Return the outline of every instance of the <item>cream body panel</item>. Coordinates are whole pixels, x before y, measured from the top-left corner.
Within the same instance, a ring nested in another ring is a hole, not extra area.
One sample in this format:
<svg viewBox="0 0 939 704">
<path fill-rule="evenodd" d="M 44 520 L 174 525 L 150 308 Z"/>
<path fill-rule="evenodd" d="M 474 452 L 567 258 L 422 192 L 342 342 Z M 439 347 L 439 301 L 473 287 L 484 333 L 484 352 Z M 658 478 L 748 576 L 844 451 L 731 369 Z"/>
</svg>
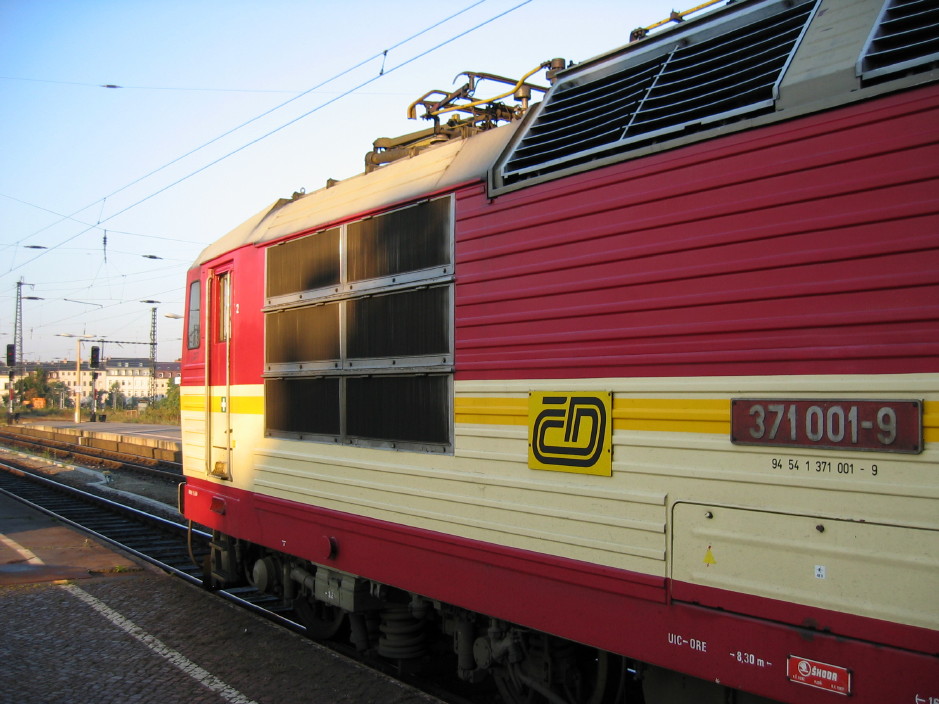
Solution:
<svg viewBox="0 0 939 704">
<path fill-rule="evenodd" d="M 180 386 L 181 441 L 184 473 L 198 475 L 200 469 L 204 474 L 207 442 L 206 434 L 205 397 L 205 386 L 189 386 Z"/>
<path fill-rule="evenodd" d="M 685 503 L 674 506 L 672 578 L 685 582 L 803 604 L 935 629 L 939 627 L 939 531 L 749 510 Z"/>
<path fill-rule="evenodd" d="M 261 386 L 232 388 L 233 487 L 293 501 L 471 539 L 658 576 L 699 582 L 698 539 L 679 532 L 669 519 L 678 504 L 692 503 L 743 511 L 740 516 L 775 515 L 820 518 L 830 521 L 863 521 L 902 530 L 864 533 L 873 554 L 893 555 L 902 562 L 918 564 L 919 557 L 907 555 L 897 535 L 935 535 L 939 528 L 938 374 L 884 376 L 742 377 L 455 382 L 455 438 L 453 454 L 402 452 L 264 437 Z M 925 400 L 926 451 L 916 455 L 802 448 L 735 446 L 729 441 L 731 397 Z M 613 391 L 613 471 L 610 477 L 528 469 L 527 400 L 529 390 L 578 390 Z M 936 604 L 921 604 L 919 615 L 901 613 L 885 587 L 862 608 L 852 601 L 846 609 L 925 627 L 935 627 Z M 804 576 L 781 570 L 773 575 L 772 590 L 764 584 L 751 593 L 768 596 L 778 593 L 805 604 L 833 609 L 832 599 L 803 587 Z M 774 468 L 772 460 L 808 462 L 846 462 L 878 468 L 876 477 L 857 471 L 852 476 Z M 466 403 L 492 407 L 481 422 L 460 422 Z M 196 443 L 200 430 L 196 411 L 184 411 L 194 426 L 184 431 L 184 443 Z M 204 465 L 187 464 L 187 473 L 206 478 Z M 880 566 L 871 574 L 885 580 L 890 570 Z M 680 564 L 675 562 L 683 549 L 689 551 Z"/>
<path fill-rule="evenodd" d="M 474 472 L 475 461 L 466 462 L 457 457 L 435 457 L 436 463 L 418 466 L 408 462 L 403 452 L 390 459 L 379 451 L 329 446 L 311 456 L 297 453 L 290 441 L 268 441 L 256 454 L 256 487 L 266 494 L 309 503 L 336 510 L 488 542 L 627 568 L 629 558 L 664 562 L 664 498 L 657 505 L 639 504 L 637 510 L 625 511 L 630 498 L 612 489 L 576 494 L 564 488 L 526 478 L 517 467 L 506 468 L 502 479 Z M 662 569 L 647 565 L 643 571 L 662 574 Z"/>
</svg>

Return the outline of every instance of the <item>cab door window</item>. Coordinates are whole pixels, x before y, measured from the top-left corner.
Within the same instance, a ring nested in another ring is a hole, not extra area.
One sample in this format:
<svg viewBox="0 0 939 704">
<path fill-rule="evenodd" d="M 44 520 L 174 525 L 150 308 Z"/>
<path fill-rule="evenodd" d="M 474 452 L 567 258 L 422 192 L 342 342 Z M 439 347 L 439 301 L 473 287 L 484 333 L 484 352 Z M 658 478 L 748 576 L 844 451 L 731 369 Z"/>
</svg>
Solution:
<svg viewBox="0 0 939 704">
<path fill-rule="evenodd" d="M 229 341 L 230 335 L 230 326 L 231 286 L 229 273 L 223 273 L 218 275 L 218 302 L 217 309 L 218 313 L 217 322 L 217 336 L 216 340 L 220 343 Z"/>
</svg>

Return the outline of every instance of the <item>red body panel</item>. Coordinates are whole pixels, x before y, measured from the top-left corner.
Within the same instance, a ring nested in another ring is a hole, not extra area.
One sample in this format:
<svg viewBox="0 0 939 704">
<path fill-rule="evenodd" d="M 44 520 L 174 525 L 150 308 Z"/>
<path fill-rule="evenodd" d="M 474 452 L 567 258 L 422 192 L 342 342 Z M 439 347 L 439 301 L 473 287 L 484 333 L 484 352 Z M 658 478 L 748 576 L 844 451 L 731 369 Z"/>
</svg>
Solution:
<svg viewBox="0 0 939 704">
<path fill-rule="evenodd" d="M 181 369 L 183 385 L 203 385 L 205 381 L 205 344 L 213 344 L 213 354 L 219 350 L 217 339 L 218 328 L 216 279 L 208 279 L 209 275 L 222 271 L 230 273 L 232 280 L 230 361 L 231 367 L 230 384 L 259 384 L 262 380 L 264 353 L 264 330 L 261 310 L 264 305 L 265 262 L 264 250 L 250 245 L 228 253 L 189 273 L 189 283 L 197 277 L 201 279 L 203 287 L 203 305 L 209 304 L 211 320 L 201 331 L 202 343 L 199 348 L 190 350 L 184 344 Z M 226 384 L 224 364 L 212 361 L 210 385 L 219 386 Z M 208 293 L 205 289 L 207 280 L 212 288 Z"/>
<path fill-rule="evenodd" d="M 923 372 L 939 370 L 939 146 L 934 125 L 939 123 L 939 87 L 767 127 L 600 169 L 488 200 L 483 183 L 457 192 L 455 325 L 456 379 L 558 378 Z M 232 384 L 260 384 L 263 365 L 264 250 L 248 245 L 203 266 L 203 272 L 234 262 L 233 318 Z M 183 350 L 183 383 L 204 383 L 200 350 Z"/>
<path fill-rule="evenodd" d="M 807 703 L 830 702 L 831 693 L 787 680 L 787 656 L 794 655 L 850 670 L 854 703 L 915 702 L 914 696 L 939 695 L 939 673 L 933 653 L 939 652 L 939 633 L 754 597 L 734 595 L 745 611 L 759 613 L 760 619 L 697 605 L 693 601 L 727 601 L 729 595 L 644 575 L 454 537 L 262 496 L 190 477 L 185 499 L 187 516 L 212 528 L 354 574 L 361 574 L 440 600 L 700 677 L 774 698 Z M 870 637 L 900 646 L 873 645 Z M 671 595 L 680 593 L 687 601 L 674 600 Z"/>
<path fill-rule="evenodd" d="M 939 88 L 932 88 L 783 123 L 604 168 L 488 200 L 482 186 L 458 200 L 457 215 L 456 361 L 458 379 L 484 379 L 922 372 L 939 370 L 939 142 Z"/>
<path fill-rule="evenodd" d="M 187 310 L 186 329 L 181 351 L 180 382 L 182 386 L 199 386 L 205 383 L 204 372 L 204 329 L 199 329 L 199 347 L 189 348 L 188 337 L 189 333 L 191 312 Z M 190 287 L 194 281 L 201 281 L 200 286 L 204 286 L 204 279 L 201 275 L 201 267 L 196 267 L 189 270 L 187 277 L 186 288 L 188 302 Z M 203 293 L 200 288 L 200 305 L 204 305 L 201 301 Z"/>
</svg>

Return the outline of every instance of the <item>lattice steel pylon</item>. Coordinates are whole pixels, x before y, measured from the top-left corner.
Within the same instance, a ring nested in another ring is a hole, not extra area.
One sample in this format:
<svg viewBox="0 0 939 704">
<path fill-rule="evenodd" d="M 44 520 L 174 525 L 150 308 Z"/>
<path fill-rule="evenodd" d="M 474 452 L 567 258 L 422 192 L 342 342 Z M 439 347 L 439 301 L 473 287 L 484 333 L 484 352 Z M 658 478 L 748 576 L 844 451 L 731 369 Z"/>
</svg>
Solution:
<svg viewBox="0 0 939 704">
<path fill-rule="evenodd" d="M 157 307 L 153 307 L 151 311 L 150 350 L 150 374 L 148 390 L 148 397 L 151 403 L 154 401 L 156 394 L 156 361 L 157 339 Z"/>
<path fill-rule="evenodd" d="M 15 371 L 17 376 L 21 378 L 25 375 L 25 366 L 23 356 L 23 327 L 22 304 L 22 289 L 23 285 L 30 286 L 33 284 L 26 284 L 22 278 L 16 282 L 16 301 L 14 329 L 15 361 Z"/>
</svg>

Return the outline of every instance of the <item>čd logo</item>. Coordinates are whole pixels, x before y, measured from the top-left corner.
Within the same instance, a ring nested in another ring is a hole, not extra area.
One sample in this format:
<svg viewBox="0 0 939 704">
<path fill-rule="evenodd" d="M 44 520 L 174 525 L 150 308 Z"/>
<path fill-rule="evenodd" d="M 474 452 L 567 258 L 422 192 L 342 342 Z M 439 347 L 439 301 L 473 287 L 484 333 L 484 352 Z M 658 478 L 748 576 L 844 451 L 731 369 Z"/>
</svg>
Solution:
<svg viewBox="0 0 939 704">
<path fill-rule="evenodd" d="M 611 394 L 588 392 L 531 392 L 529 399 L 528 429 L 529 449 L 529 468 L 612 476 L 611 419 Z"/>
</svg>

